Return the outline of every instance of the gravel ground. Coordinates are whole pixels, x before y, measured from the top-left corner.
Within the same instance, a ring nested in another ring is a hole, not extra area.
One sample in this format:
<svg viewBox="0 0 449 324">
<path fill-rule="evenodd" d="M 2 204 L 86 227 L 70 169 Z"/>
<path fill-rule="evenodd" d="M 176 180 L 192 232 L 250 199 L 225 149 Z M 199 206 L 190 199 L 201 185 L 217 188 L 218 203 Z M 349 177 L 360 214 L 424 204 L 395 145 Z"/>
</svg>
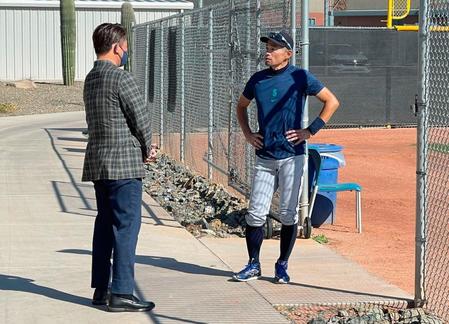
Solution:
<svg viewBox="0 0 449 324">
<path fill-rule="evenodd" d="M 209 235 L 221 237 L 227 237 L 231 235 L 244 236 L 246 203 L 228 193 L 222 186 L 210 183 L 203 177 L 195 174 L 180 164 L 163 154 L 159 154 L 156 161 L 146 165 L 147 174 L 144 183 L 146 191 L 182 225 L 195 236 Z"/>
<path fill-rule="evenodd" d="M 0 82 L 0 105 L 12 107 L 14 111 L 4 112 L 0 109 L 0 117 L 5 116 L 24 115 L 48 113 L 60 112 L 79 111 L 84 110 L 83 98 L 82 96 L 84 83 L 80 82 L 76 82 L 74 86 L 68 87 L 61 84 L 36 83 L 36 89 L 20 89 L 10 85 L 5 82 Z"/>
<path fill-rule="evenodd" d="M 305 323 L 310 324 L 369 324 L 373 323 L 380 324 L 387 324 L 391 323 L 404 324 L 443 324 L 443 321 L 432 315 L 427 313 L 422 308 L 404 309 L 399 309 L 391 307 L 372 305 L 363 305 L 365 306 L 343 308 L 328 306 L 296 307 L 277 306 L 276 309 L 295 324 L 301 324 Z"/>
</svg>

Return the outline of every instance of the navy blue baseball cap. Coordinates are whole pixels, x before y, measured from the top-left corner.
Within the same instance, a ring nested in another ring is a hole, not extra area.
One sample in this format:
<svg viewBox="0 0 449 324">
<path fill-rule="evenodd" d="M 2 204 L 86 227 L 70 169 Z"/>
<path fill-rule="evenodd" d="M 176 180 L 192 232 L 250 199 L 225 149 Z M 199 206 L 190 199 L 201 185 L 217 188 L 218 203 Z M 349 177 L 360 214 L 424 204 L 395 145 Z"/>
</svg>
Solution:
<svg viewBox="0 0 449 324">
<path fill-rule="evenodd" d="M 261 42 L 267 43 L 270 40 L 275 43 L 290 50 L 293 50 L 294 46 L 294 42 L 289 34 L 286 30 L 281 30 L 283 31 L 269 33 L 268 36 L 264 36 L 260 38 Z"/>
</svg>

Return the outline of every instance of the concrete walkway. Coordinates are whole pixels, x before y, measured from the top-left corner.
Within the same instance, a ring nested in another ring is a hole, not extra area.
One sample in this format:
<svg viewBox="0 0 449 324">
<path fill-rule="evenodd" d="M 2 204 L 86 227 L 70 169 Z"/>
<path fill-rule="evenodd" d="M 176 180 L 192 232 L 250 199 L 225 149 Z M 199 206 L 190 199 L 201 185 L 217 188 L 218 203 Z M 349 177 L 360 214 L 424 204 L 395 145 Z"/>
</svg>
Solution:
<svg viewBox="0 0 449 324">
<path fill-rule="evenodd" d="M 90 272 L 92 228 L 96 213 L 93 185 L 80 181 L 86 138 L 80 133 L 85 127 L 84 112 L 67 113 L 0 118 L 0 323 L 284 323 L 289 322 L 271 307 L 276 304 L 348 304 L 372 302 L 402 305 L 411 297 L 402 291 L 365 272 L 362 268 L 311 240 L 299 240 L 290 264 L 292 284 L 287 286 L 276 285 L 270 282 L 279 247 L 278 240 L 264 241 L 262 261 L 264 278 L 247 284 L 229 281 L 231 273 L 240 269 L 246 260 L 245 243 L 243 239 L 194 238 L 148 196 L 144 195 L 143 205 L 144 217 L 138 245 L 136 271 L 137 286 L 136 293 L 142 298 L 153 300 L 157 305 L 152 313 L 113 314 L 91 306 Z"/>
</svg>

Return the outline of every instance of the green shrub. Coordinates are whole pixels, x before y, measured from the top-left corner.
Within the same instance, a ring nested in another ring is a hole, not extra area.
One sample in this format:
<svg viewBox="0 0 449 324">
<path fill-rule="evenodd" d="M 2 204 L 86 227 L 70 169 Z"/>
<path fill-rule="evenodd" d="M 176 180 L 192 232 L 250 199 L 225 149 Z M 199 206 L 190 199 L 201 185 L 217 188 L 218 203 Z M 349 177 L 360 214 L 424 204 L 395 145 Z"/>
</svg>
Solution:
<svg viewBox="0 0 449 324">
<path fill-rule="evenodd" d="M 327 244 L 329 241 L 327 237 L 323 234 L 318 235 L 314 236 L 313 235 L 313 240 L 314 240 L 319 243 L 322 244 Z"/>
</svg>

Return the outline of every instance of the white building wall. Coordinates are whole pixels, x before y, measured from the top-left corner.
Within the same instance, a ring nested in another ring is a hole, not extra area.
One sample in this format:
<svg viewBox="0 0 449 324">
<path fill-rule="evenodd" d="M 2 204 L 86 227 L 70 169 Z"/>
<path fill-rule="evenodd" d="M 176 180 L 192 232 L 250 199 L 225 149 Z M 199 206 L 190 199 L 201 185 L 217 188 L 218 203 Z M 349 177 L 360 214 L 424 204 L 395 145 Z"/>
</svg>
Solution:
<svg viewBox="0 0 449 324">
<path fill-rule="evenodd" d="M 94 51 L 91 37 L 95 27 L 104 22 L 120 23 L 121 19 L 121 15 L 120 10 L 111 9 L 107 10 L 78 9 L 76 14 L 77 20 L 77 57 L 76 80 L 83 80 L 92 67 L 96 57 Z M 136 24 L 158 19 L 178 13 L 178 11 L 155 11 L 135 10 Z"/>
<path fill-rule="evenodd" d="M 34 9 L 14 8 L 0 8 L 0 43 L 3 44 L 0 49 L 0 80 L 17 80 L 22 79 L 45 80 L 54 80 L 63 79 L 58 74 L 57 66 L 61 64 L 59 25 L 59 11 L 50 8 L 45 10 L 37 8 Z"/>
<path fill-rule="evenodd" d="M 60 21 L 59 8 L 0 7 L 0 57 L 0 81 L 10 81 L 28 79 L 36 81 L 62 82 L 62 67 L 60 33 Z M 83 80 L 92 67 L 95 59 L 95 55 L 91 37 L 96 26 L 104 22 L 120 23 L 120 9 L 99 9 L 77 8 L 76 13 L 77 32 L 76 53 L 76 80 Z M 135 9 L 136 23 L 155 20 L 178 13 L 180 10 L 149 10 Z"/>
</svg>

